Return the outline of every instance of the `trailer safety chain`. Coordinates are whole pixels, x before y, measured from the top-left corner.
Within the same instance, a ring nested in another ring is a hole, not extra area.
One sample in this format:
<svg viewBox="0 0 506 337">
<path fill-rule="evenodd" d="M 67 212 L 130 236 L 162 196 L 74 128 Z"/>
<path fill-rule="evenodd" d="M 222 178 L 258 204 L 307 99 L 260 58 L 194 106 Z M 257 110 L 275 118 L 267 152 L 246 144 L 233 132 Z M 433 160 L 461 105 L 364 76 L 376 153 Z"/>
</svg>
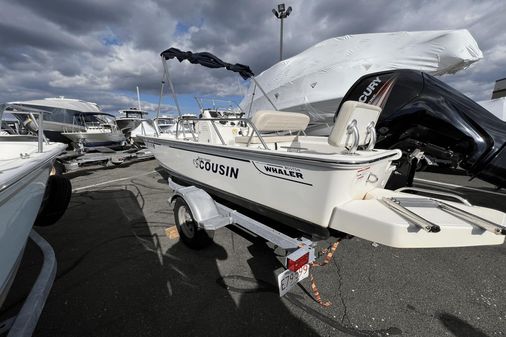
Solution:
<svg viewBox="0 0 506 337">
<path fill-rule="evenodd" d="M 337 239 L 337 241 L 330 246 L 330 248 L 323 249 L 320 253 L 320 256 L 326 253 L 326 255 L 323 262 L 315 262 L 317 261 L 311 263 L 311 267 L 322 267 L 326 265 L 331 261 L 334 254 L 339 244 L 342 239 Z M 322 301 L 321 296 L 312 273 L 310 272 L 311 288 L 313 292 L 315 299 L 321 306 L 325 307 L 329 307 L 332 303 L 329 301 Z"/>
</svg>

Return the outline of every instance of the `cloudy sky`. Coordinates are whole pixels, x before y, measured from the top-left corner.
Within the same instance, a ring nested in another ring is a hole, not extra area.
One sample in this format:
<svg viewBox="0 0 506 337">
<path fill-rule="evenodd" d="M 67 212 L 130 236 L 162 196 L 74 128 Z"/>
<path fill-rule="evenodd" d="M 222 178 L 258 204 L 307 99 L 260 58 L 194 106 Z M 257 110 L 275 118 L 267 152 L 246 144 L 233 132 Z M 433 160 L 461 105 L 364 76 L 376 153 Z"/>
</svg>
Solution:
<svg viewBox="0 0 506 337">
<path fill-rule="evenodd" d="M 208 51 L 229 62 L 248 64 L 258 74 L 279 60 L 279 22 L 270 11 L 280 2 L 263 0 L 250 1 L 142 0 L 0 0 L 0 102 L 62 96 L 97 102 L 106 110 L 111 111 L 134 105 L 136 101 L 136 86 L 140 87 L 143 107 L 154 110 L 158 103 L 162 67 L 159 56 L 160 52 L 170 47 L 194 51 Z M 485 57 L 457 75 L 446 76 L 442 79 L 475 100 L 489 99 L 496 79 L 506 77 L 506 0 L 483 1 L 372 0 L 286 0 L 285 4 L 294 10 L 285 22 L 284 57 L 290 57 L 324 39 L 349 34 L 400 31 L 453 29 L 467 28 L 477 41 Z M 171 69 L 177 92 L 183 94 L 183 110 L 188 111 L 196 109 L 188 98 L 197 95 L 229 95 L 237 99 L 244 93 L 244 84 L 235 76 L 221 70 L 213 70 L 191 65 L 181 65 L 171 62 Z M 166 110 L 173 108 L 173 102 L 165 97 L 164 106 Z"/>
</svg>

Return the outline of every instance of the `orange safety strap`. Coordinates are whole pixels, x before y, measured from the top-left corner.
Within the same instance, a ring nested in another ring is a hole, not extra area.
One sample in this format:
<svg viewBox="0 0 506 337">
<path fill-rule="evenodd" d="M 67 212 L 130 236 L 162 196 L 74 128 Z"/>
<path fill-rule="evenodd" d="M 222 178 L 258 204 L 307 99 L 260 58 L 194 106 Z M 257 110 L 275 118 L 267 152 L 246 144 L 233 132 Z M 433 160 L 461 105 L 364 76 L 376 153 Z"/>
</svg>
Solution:
<svg viewBox="0 0 506 337">
<path fill-rule="evenodd" d="M 329 250 L 328 248 L 323 250 L 322 249 L 322 253 L 327 253 L 323 262 L 321 263 L 317 262 L 313 262 L 311 263 L 311 267 L 321 267 L 327 265 L 332 259 L 333 255 L 335 252 L 341 240 L 342 239 L 338 239 L 335 243 L 333 243 Z M 310 271 L 311 288 L 313 292 L 315 299 L 321 306 L 325 307 L 329 307 L 332 303 L 329 301 L 322 301 L 321 296 L 312 273 Z"/>
</svg>

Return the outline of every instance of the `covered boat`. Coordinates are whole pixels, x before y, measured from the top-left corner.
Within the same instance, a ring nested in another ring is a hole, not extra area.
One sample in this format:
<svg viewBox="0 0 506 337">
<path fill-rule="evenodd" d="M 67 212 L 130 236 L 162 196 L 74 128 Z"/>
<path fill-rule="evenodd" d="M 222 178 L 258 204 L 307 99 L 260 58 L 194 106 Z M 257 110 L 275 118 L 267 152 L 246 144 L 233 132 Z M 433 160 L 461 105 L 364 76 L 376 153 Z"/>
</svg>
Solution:
<svg viewBox="0 0 506 337">
<path fill-rule="evenodd" d="M 348 35 L 325 40 L 292 57 L 275 64 L 255 77 L 256 81 L 261 85 L 278 110 L 301 112 L 308 114 L 311 118 L 309 133 L 328 135 L 327 124 L 333 124 L 333 118 L 342 98 L 350 87 L 362 76 L 369 73 L 398 69 L 412 69 L 426 72 L 432 75 L 439 75 L 457 72 L 482 58 L 482 53 L 473 37 L 467 30 L 399 32 Z M 243 110 L 248 112 L 252 101 L 251 111 L 273 108 L 264 93 L 252 82 L 240 105 Z M 323 126 L 323 131 L 318 126 Z"/>
</svg>

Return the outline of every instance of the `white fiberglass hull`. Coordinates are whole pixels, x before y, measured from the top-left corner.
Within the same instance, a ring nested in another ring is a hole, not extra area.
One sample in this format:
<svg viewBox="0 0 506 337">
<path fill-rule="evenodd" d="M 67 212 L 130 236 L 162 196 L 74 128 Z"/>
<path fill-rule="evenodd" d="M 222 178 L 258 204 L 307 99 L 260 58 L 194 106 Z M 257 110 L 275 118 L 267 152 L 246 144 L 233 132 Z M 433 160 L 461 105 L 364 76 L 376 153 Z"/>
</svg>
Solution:
<svg viewBox="0 0 506 337">
<path fill-rule="evenodd" d="M 116 118 L 116 122 L 118 127 L 125 135 L 133 129 L 140 125 L 140 124 L 143 119 L 135 118 Z"/>
<path fill-rule="evenodd" d="M 157 132 L 153 123 L 151 120 L 142 120 L 137 127 L 131 130 L 130 132 L 130 136 L 133 142 L 134 142 L 138 144 L 144 144 L 144 143 L 143 139 L 139 136 L 156 136 Z"/>
<path fill-rule="evenodd" d="M 393 247 L 406 248 L 452 247 L 503 244 L 505 236 L 484 230 L 474 223 L 466 221 L 435 208 L 419 207 L 411 210 L 439 226 L 439 231 L 427 232 L 394 211 L 382 202 L 382 198 L 421 198 L 410 194 L 385 190 L 384 186 L 392 170 L 391 161 L 398 158 L 399 152 L 395 150 L 378 150 L 350 155 L 330 155 L 331 160 L 320 154 L 286 152 L 222 145 L 212 145 L 185 140 L 178 140 L 173 136 L 158 137 L 143 137 L 147 146 L 172 177 L 204 189 L 211 194 L 293 227 L 317 238 L 327 236 L 329 228 Z M 492 209 L 447 203 L 501 226 L 506 226 L 506 214 Z M 315 140 L 323 137 L 300 137 L 301 142 Z"/>
<path fill-rule="evenodd" d="M 29 235 L 41 205 L 48 179 L 54 159 L 65 149 L 66 145 L 57 143 L 51 144 L 44 144 L 44 153 L 37 153 L 37 142 L 11 142 L 5 141 L 0 143 L 0 256 L 0 305 L 14 276 Z M 27 158 L 21 159 L 20 154 L 27 154 Z"/>
<path fill-rule="evenodd" d="M 433 223 L 440 225 L 441 230 L 436 233 L 425 231 L 386 207 L 380 200 L 384 197 L 423 199 L 428 199 L 419 196 L 383 189 L 376 189 L 369 192 L 363 200 L 352 200 L 335 208 L 331 221 L 331 227 L 338 230 L 379 243 L 398 248 L 423 248 L 456 247 L 488 245 L 498 245 L 504 243 L 505 236 L 488 231 L 436 208 L 420 207 L 410 207 L 409 209 L 419 215 Z M 459 203 L 444 201 L 446 203 L 499 225 L 506 226 L 506 214 L 497 210 L 475 206 L 469 206 Z M 381 231 L 376 230 L 381 227 Z"/>
<path fill-rule="evenodd" d="M 117 131 L 111 132 L 107 131 L 101 132 L 91 132 L 68 132 L 61 134 L 68 138 L 74 143 L 82 143 L 86 147 L 109 146 L 114 146 L 121 145 L 121 143 L 125 141 L 125 137 L 121 131 Z"/>
<path fill-rule="evenodd" d="M 339 163 L 339 158 L 326 162 L 316 158 L 308 159 L 296 153 L 289 152 L 282 154 L 271 151 L 218 146 L 174 140 L 167 137 L 144 137 L 147 146 L 163 166 L 174 176 L 196 185 L 202 185 L 227 196 L 235 201 L 240 200 L 245 201 L 247 208 L 261 208 L 260 213 L 277 213 L 279 220 L 298 223 L 305 227 L 298 229 L 324 236 L 329 225 L 330 217 L 335 206 L 360 196 L 375 188 L 384 186 L 391 172 L 390 161 L 381 159 L 387 157 L 394 159 L 401 155 L 395 150 L 384 150 L 364 159 L 357 157 L 357 163 L 343 161 Z M 380 179 L 369 179 L 373 176 Z"/>
</svg>

